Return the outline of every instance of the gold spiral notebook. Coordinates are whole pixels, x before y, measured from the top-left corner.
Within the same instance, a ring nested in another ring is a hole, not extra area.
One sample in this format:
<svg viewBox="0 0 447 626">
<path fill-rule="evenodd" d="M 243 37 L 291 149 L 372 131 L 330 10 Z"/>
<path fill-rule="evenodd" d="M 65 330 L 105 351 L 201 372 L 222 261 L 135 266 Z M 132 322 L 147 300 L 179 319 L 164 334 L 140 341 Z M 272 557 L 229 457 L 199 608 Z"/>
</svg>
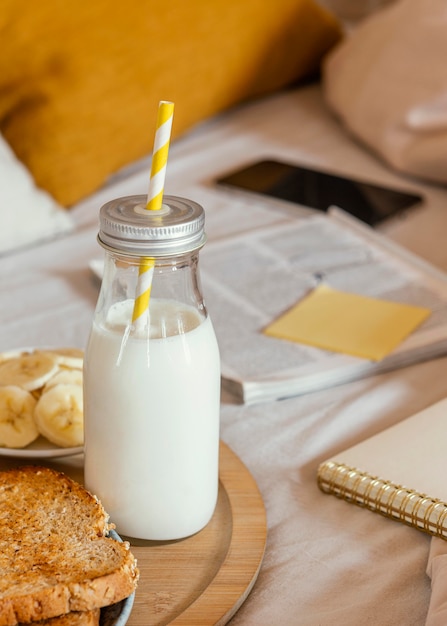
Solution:
<svg viewBox="0 0 447 626">
<path fill-rule="evenodd" d="M 338 497 L 441 538 L 447 538 L 447 398 L 437 403 L 323 462 L 319 467 L 317 477 L 319 487 L 324 492 Z"/>
</svg>

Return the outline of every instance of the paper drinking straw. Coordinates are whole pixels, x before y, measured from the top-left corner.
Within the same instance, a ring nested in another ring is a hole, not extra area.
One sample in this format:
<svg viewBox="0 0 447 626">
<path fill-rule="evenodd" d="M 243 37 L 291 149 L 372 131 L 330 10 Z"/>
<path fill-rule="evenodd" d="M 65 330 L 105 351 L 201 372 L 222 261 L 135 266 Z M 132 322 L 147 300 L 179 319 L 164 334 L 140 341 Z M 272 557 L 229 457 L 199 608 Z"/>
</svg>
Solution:
<svg viewBox="0 0 447 626">
<path fill-rule="evenodd" d="M 173 102 L 162 101 L 159 104 L 156 127 L 149 184 L 149 188 L 146 206 L 146 210 L 161 210 L 163 195 L 173 115 L 174 106 Z M 141 259 L 140 264 L 136 295 L 133 312 L 132 321 L 136 328 L 143 326 L 147 317 L 154 266 L 154 259 L 147 257 Z"/>
<path fill-rule="evenodd" d="M 154 269 L 154 260 L 151 258 L 142 258 L 140 262 L 136 294 L 133 311 L 132 322 L 137 327 L 142 327 L 144 324 L 149 304 L 153 273 Z"/>
<path fill-rule="evenodd" d="M 166 170 L 173 117 L 174 104 L 171 102 L 161 101 L 159 105 L 154 143 L 152 160 L 148 195 L 146 208 L 150 210 L 158 210 L 162 207 L 162 202 Z"/>
</svg>

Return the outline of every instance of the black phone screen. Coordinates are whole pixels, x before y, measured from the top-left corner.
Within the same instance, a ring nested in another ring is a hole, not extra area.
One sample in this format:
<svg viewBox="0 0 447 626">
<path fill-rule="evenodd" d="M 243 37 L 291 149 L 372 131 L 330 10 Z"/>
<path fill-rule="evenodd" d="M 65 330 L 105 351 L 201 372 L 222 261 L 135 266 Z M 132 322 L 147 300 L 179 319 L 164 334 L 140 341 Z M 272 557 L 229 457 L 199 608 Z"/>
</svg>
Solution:
<svg viewBox="0 0 447 626">
<path fill-rule="evenodd" d="M 372 226 L 413 206 L 423 200 L 422 196 L 411 192 L 406 192 L 376 185 L 358 180 L 345 178 L 324 172 L 273 160 L 263 160 L 218 178 L 217 183 L 295 203 L 311 208 L 325 211 L 331 206 L 336 206 Z"/>
</svg>

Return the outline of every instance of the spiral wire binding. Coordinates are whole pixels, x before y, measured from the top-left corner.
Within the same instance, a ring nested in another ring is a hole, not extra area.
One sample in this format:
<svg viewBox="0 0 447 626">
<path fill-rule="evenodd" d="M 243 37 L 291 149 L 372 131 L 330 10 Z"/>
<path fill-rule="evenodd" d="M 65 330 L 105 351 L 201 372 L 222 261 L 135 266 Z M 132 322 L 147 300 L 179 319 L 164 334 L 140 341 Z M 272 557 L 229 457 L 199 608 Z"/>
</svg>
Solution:
<svg viewBox="0 0 447 626">
<path fill-rule="evenodd" d="M 417 528 L 429 534 L 443 538 L 447 538 L 447 504 L 439 500 L 397 484 L 348 466 L 329 461 L 320 465 L 317 478 L 319 487 L 323 492 L 334 495 L 339 498 L 378 513 L 386 517 L 402 522 L 407 525 Z"/>
</svg>

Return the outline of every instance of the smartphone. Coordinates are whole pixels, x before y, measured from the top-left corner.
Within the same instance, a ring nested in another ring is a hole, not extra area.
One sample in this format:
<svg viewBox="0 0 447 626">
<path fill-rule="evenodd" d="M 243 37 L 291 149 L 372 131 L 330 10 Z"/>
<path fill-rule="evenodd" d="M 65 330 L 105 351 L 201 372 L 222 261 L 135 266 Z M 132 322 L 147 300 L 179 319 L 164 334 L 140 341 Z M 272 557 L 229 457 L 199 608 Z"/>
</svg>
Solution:
<svg viewBox="0 0 447 626">
<path fill-rule="evenodd" d="M 421 202 L 423 197 L 415 193 L 380 186 L 356 179 L 346 178 L 321 171 L 274 160 L 263 160 L 251 164 L 241 169 L 229 173 L 217 179 L 218 184 L 269 196 L 326 212 L 330 206 L 336 206 L 372 226 L 388 218 L 398 215 Z"/>
</svg>

